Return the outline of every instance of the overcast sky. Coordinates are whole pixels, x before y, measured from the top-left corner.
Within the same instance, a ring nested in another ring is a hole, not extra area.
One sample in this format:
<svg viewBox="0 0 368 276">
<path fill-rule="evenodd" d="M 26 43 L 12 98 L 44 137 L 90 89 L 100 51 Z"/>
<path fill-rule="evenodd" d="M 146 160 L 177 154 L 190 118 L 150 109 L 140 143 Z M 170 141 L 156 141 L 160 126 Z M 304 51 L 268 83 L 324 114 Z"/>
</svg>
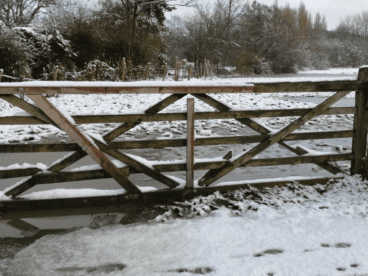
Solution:
<svg viewBox="0 0 368 276">
<path fill-rule="evenodd" d="M 359 13 L 364 10 L 368 12 L 368 0 L 308 0 L 304 0 L 307 10 L 312 13 L 313 21 L 317 12 L 320 12 L 322 16 L 325 15 L 327 20 L 328 27 L 329 31 L 335 29 L 338 25 L 340 21 L 340 18 L 344 18 L 347 14 L 348 15 Z M 289 3 L 291 8 L 295 8 L 299 7 L 301 0 L 278 0 L 280 6 L 285 6 L 286 3 Z M 179 7 L 176 11 L 170 12 L 173 14 L 181 15 L 193 12 L 191 8 L 185 8 Z M 274 3 L 274 0 L 258 0 L 258 2 L 270 6 Z M 212 0 L 210 1 L 216 2 L 216 0 Z M 166 16 L 169 18 L 170 15 Z"/>
</svg>

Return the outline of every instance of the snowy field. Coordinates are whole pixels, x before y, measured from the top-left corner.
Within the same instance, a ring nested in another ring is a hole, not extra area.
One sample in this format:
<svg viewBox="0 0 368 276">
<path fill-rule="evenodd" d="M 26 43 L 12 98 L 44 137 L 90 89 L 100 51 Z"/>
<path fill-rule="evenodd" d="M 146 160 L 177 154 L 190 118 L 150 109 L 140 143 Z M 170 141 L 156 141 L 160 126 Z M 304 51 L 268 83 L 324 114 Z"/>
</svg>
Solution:
<svg viewBox="0 0 368 276">
<path fill-rule="evenodd" d="M 105 226 L 103 222 L 94 227 L 86 227 L 65 233 L 45 236 L 17 253 L 14 258 L 0 258 L 0 275 L 127 275 L 194 275 L 198 274 L 215 275 L 281 275 L 368 275 L 368 224 L 367 217 L 368 211 L 367 182 L 357 177 L 347 177 L 337 183 L 307 187 L 295 183 L 282 188 L 269 188 L 259 192 L 251 187 L 230 193 L 219 193 L 168 206 L 147 206 L 136 214 L 117 214 Z M 57 98 L 48 98 L 58 107 L 71 115 L 82 114 L 120 114 L 141 112 L 169 95 L 132 95 L 61 95 Z M 298 97 L 309 97 L 315 93 L 253 94 L 216 94 L 212 96 L 235 110 L 242 109 L 255 110 L 264 109 L 313 108 L 317 102 L 299 101 Z M 56 128 L 45 125 L 0 126 L 0 144 L 69 141 L 68 137 Z M 119 140 L 140 139 L 185 138 L 186 121 L 175 121 L 169 125 L 164 122 L 143 123 L 121 136 Z M 234 120 L 195 121 L 196 137 L 205 137 L 258 134 Z M 353 115 L 329 115 L 316 117 L 296 131 L 346 130 L 352 129 Z M 351 139 L 329 140 L 299 141 L 288 142 L 293 146 L 307 147 L 320 153 L 351 153 Z M 129 152 L 148 160 L 185 160 L 185 150 L 169 149 L 161 155 L 144 151 Z M 231 148 L 235 155 L 254 146 L 250 145 L 231 145 L 222 152 L 213 152 L 203 147 L 196 152 L 196 158 L 209 158 L 220 157 Z M 292 122 L 296 117 L 260 118 L 255 120 L 274 132 Z M 92 136 L 103 135 L 115 128 L 119 124 L 78 125 L 79 129 Z M 24 112 L 0 100 L 0 116 L 25 116 Z M 275 145 L 261 154 L 259 158 L 295 155 Z M 62 190 L 52 193 L 32 192 L 28 198 L 46 198 L 70 195 L 71 191 Z M 161 112 L 186 112 L 186 97 Z M 276 81 L 268 78 L 226 80 L 227 83 L 247 83 Z M 315 81 L 324 79 L 298 76 L 292 79 L 277 78 L 277 81 Z M 195 98 L 195 111 L 210 111 L 214 109 Z M 283 171 L 267 171 L 266 167 L 261 167 L 262 173 L 272 177 L 279 176 Z M 346 69 L 347 79 L 356 79 L 357 69 Z M 6 160 L 0 160 L 0 170 L 10 169 L 10 163 Z M 0 198 L 6 200 L 4 193 L 10 185 L 1 185 Z M 312 166 L 310 171 L 303 169 L 306 176 L 321 169 Z M 341 162 L 340 167 L 349 171 L 349 162 Z M 323 74 L 343 74 L 344 70 L 333 73 L 334 69 Z M 317 93 L 318 98 L 325 97 L 333 93 Z M 89 195 L 97 194 L 98 190 L 88 190 Z M 25 167 L 29 164 L 19 164 L 12 166 Z M 105 190 L 104 194 L 118 192 Z M 42 164 L 37 164 L 41 169 L 46 167 Z M 223 80 L 212 80 L 213 84 Z M 354 92 L 347 97 L 354 98 Z"/>
</svg>

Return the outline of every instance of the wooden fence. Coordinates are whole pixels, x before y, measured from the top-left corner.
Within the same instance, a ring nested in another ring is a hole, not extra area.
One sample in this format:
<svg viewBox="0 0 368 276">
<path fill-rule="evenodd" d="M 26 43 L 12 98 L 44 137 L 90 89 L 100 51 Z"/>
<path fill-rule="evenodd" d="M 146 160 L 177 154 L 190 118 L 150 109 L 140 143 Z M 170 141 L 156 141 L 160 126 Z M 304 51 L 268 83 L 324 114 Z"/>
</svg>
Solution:
<svg viewBox="0 0 368 276">
<path fill-rule="evenodd" d="M 55 87 L 33 86 L 29 83 L 7 85 L 3 83 L 0 87 L 0 98 L 28 112 L 31 116 L 0 117 L 0 125 L 50 124 L 66 132 L 75 143 L 31 144 L 0 144 L 0 153 L 12 153 L 47 152 L 74 152 L 68 156 L 47 168 L 46 172 L 38 168 L 14 169 L 0 171 L 0 179 L 20 177 L 28 177 L 4 193 L 14 199 L 0 201 L 0 213 L 5 213 L 36 209 L 70 208 L 81 206 L 97 206 L 147 203 L 182 199 L 186 197 L 211 193 L 216 190 L 227 191 L 242 188 L 246 184 L 210 186 L 215 182 L 239 167 L 290 165 L 313 163 L 336 175 L 342 171 L 331 162 L 338 161 L 351 160 L 351 174 L 367 175 L 367 118 L 368 68 L 361 68 L 357 80 L 347 81 L 267 83 L 244 86 L 180 86 L 154 87 L 95 87 L 93 82 L 90 87 L 67 87 L 61 82 L 55 82 Z M 121 123 L 120 126 L 103 136 L 103 141 L 96 139 L 90 140 L 61 112 L 51 104 L 43 94 L 99 94 L 151 93 L 167 93 L 172 94 L 139 114 L 103 115 L 80 115 L 72 116 L 76 124 Z M 208 95 L 208 93 L 236 93 L 305 92 L 332 92 L 337 92 L 312 109 L 253 110 L 233 111 L 225 104 Z M 44 200 L 25 200 L 20 195 L 36 185 L 85 180 L 104 179 L 112 178 L 127 192 L 117 196 L 108 196 Z M 144 122 L 187 120 L 187 139 L 112 141 L 122 134 Z M 194 139 L 194 120 L 208 120 L 210 119 L 234 119 L 259 133 L 259 135 L 205 138 Z M 299 148 L 290 147 L 285 141 L 316 139 L 346 138 L 352 137 L 352 153 L 305 156 L 306 151 Z M 187 147 L 186 162 L 158 164 L 152 167 L 122 152 L 125 149 L 158 148 L 165 147 Z M 354 130 L 315 132 L 292 132 L 316 116 L 330 114 L 354 114 Z M 233 144 L 258 143 L 255 147 L 236 157 L 227 154 L 221 161 L 201 162 L 194 162 L 194 146 Z M 187 113 L 158 113 L 181 98 L 190 94 L 218 110 L 214 112 L 194 112 L 194 98 L 187 98 Z M 128 178 L 130 174 L 142 173 L 166 185 L 167 189 L 144 193 Z M 277 133 L 272 132 L 251 118 L 264 117 L 282 117 L 285 116 L 301 116 Z M 293 157 L 254 159 L 254 157 L 276 143 L 299 156 Z M 98 170 L 60 172 L 87 155 L 102 167 Z M 330 107 L 352 91 L 356 91 L 356 107 Z M 162 172 L 186 171 L 186 183 L 184 188 L 176 179 L 167 176 Z M 304 178 L 298 182 L 308 185 L 327 182 L 330 178 Z M 257 187 L 267 187 L 286 184 L 291 181 L 258 182 Z M 195 181 L 193 176 L 194 170 L 208 170 L 201 178 Z M 123 168 L 116 167 L 106 154 L 126 164 Z M 37 105 L 29 104 L 15 94 L 24 94 Z"/>
</svg>

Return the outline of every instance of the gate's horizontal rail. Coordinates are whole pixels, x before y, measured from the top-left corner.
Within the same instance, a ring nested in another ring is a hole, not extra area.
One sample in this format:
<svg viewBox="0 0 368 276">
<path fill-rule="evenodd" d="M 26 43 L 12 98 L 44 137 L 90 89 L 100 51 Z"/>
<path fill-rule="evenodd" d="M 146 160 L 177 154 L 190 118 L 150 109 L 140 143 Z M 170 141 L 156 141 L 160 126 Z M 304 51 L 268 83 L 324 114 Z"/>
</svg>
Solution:
<svg viewBox="0 0 368 276">
<path fill-rule="evenodd" d="M 75 171 L 51 173 L 42 173 L 42 170 L 38 168 L 28 168 L 26 169 L 16 169 L 4 171 L 0 171 L 0 179 L 30 176 L 34 174 L 34 182 L 38 184 L 47 184 L 69 182 L 73 181 L 90 180 L 109 178 L 112 177 L 103 170 L 95 170 Z M 292 165 L 319 162 L 333 162 L 338 161 L 351 160 L 354 156 L 350 153 L 343 154 L 318 155 L 308 156 L 287 157 L 277 158 L 254 159 L 240 167 L 274 166 L 277 165 Z M 181 163 L 176 163 L 170 162 L 153 165 L 154 169 L 161 172 L 186 171 L 186 164 L 184 159 Z M 220 168 L 231 161 L 223 160 L 225 161 L 219 161 L 197 162 L 194 165 L 194 170 L 204 170 Z M 125 175 L 142 173 L 129 167 L 125 167 L 120 169 Z"/>
<path fill-rule="evenodd" d="M 351 90 L 353 91 L 366 89 L 367 85 L 355 80 L 356 81 L 334 81 L 312 82 L 288 82 L 270 83 L 254 84 L 254 92 L 261 93 L 276 93 L 280 92 L 284 93 L 291 92 L 319 92 L 336 91 Z"/>
<path fill-rule="evenodd" d="M 36 152 L 66 152 L 79 150 L 81 148 L 75 143 L 52 143 L 48 144 L 0 144 L 0 153 L 13 153 Z M 153 148 L 178 147 L 186 147 L 186 139 L 161 139 L 159 140 L 135 140 L 131 141 L 127 140 L 116 142 L 110 142 L 111 147 L 118 149 L 130 149 Z M 252 135 L 248 136 L 234 136 L 224 137 L 202 138 L 196 138 L 195 142 L 195 146 L 219 145 L 228 144 L 260 143 L 269 138 L 269 135 Z M 354 133 L 352 130 L 347 130 L 343 131 L 315 132 L 307 132 L 291 133 L 282 140 L 286 141 L 320 139 L 343 138 L 349 138 L 353 137 Z"/>
<path fill-rule="evenodd" d="M 15 218 L 37 217 L 58 215 L 65 216 L 67 215 L 86 214 L 94 213 L 87 207 L 96 207 L 97 212 L 101 212 L 105 213 L 114 211 L 110 206 L 123 207 L 128 206 L 132 204 L 136 205 L 152 203 L 164 203 L 176 201 L 181 201 L 202 195 L 203 196 L 211 194 L 217 191 L 223 192 L 236 190 L 244 188 L 248 184 L 253 187 L 260 188 L 283 186 L 293 182 L 292 180 L 276 180 L 264 179 L 264 181 L 255 183 L 251 181 L 247 181 L 234 185 L 217 186 L 194 189 L 186 189 L 184 194 L 182 189 L 168 189 L 149 192 L 138 195 L 123 194 L 115 196 L 84 197 L 74 198 L 51 199 L 31 200 L 22 200 L 2 201 L 0 204 L 0 210 L 2 219 Z M 317 178 L 312 178 L 308 179 L 302 178 L 293 180 L 303 185 L 307 185 L 324 184 L 331 180 L 331 177 L 321 177 Z M 48 209 L 45 213 L 36 210 Z M 344 178 L 342 177 L 335 177 L 336 180 Z M 101 211 L 102 206 L 107 206 Z M 78 209 L 75 208 L 82 207 Z"/>
<path fill-rule="evenodd" d="M 84 83 L 73 82 L 72 86 L 70 82 L 38 82 L 34 84 L 30 82 L 10 84 L 6 83 L 0 85 L 0 94 L 114 94 L 137 93 L 168 93 L 172 94 L 179 93 L 202 94 L 213 93 L 251 93 L 255 92 L 259 93 L 296 92 L 325 92 L 347 90 L 353 91 L 366 89 L 367 85 L 356 80 L 333 81 L 307 82 L 283 82 L 252 84 L 239 85 L 239 83 L 228 83 L 224 85 L 223 83 L 217 83 L 215 79 L 212 83 L 201 85 L 188 83 L 182 84 L 177 82 L 173 83 L 167 82 L 163 88 L 153 82 L 139 83 L 127 83 L 123 84 L 114 82 L 108 82 L 102 83 L 94 82 Z"/>
<path fill-rule="evenodd" d="M 187 112 L 182 112 L 180 113 L 143 114 L 95 115 L 72 115 L 72 117 L 77 124 L 115 123 L 134 122 L 172 121 L 187 120 Z M 311 111 L 313 109 L 281 109 L 279 110 L 258 110 L 236 111 L 201 112 L 196 112 L 194 115 L 194 120 L 228 119 L 254 118 L 265 117 L 279 117 L 298 116 L 302 116 Z M 12 125 L 35 124 L 47 124 L 47 123 L 32 116 L 11 116 L 7 117 L 0 117 L 0 125 Z M 320 115 L 346 114 L 355 114 L 356 110 L 355 107 L 337 107 L 333 108 L 329 108 Z"/>
</svg>

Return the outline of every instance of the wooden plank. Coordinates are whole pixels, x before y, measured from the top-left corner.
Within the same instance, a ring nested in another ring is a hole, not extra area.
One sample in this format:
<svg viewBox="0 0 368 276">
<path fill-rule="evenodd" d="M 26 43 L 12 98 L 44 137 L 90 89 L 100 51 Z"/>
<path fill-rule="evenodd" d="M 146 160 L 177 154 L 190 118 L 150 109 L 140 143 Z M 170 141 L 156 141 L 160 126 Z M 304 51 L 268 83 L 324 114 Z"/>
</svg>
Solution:
<svg viewBox="0 0 368 276">
<path fill-rule="evenodd" d="M 54 82 L 54 87 L 47 87 L 43 86 L 35 87 L 30 87 L 27 83 L 23 83 L 16 87 L 5 86 L 1 85 L 0 88 L 0 94 L 65 94 L 117 94 L 136 93 L 140 94 L 155 93 L 161 94 L 166 93 L 172 94 L 181 93 L 197 94 L 218 93 L 251 93 L 255 92 L 260 93 L 281 92 L 285 93 L 290 92 L 319 92 L 342 91 L 348 90 L 353 91 L 358 90 L 362 90 L 367 86 L 355 80 L 347 80 L 345 81 L 333 81 L 311 82 L 286 82 L 264 83 L 257 83 L 253 85 L 237 86 L 187 86 L 159 87 L 155 86 L 149 87 L 130 87 L 126 86 L 122 87 L 96 87 L 98 84 L 82 87 L 66 87 L 63 82 Z"/>
<path fill-rule="evenodd" d="M 46 209 L 46 210 L 59 208 L 64 209 L 80 207 L 86 208 L 87 207 L 96 206 L 94 207 L 100 206 L 119 205 L 119 196 L 113 196 L 86 197 L 73 198 L 55 199 L 33 200 L 26 200 L 22 199 L 16 200 L 4 201 L 0 202 L 0 212 L 4 213 L 10 211 L 14 211 L 18 213 L 23 210 L 35 210 Z M 49 217 L 52 214 L 48 213 Z"/>
<path fill-rule="evenodd" d="M 205 185 L 207 186 L 211 184 L 217 180 L 240 166 L 258 154 L 274 144 L 282 140 L 286 136 L 290 133 L 304 124 L 312 118 L 320 113 L 339 100 L 347 95 L 351 91 L 340 91 L 335 94 L 320 104 L 316 106 L 313 110 L 302 116 L 280 131 L 268 139 L 235 159 L 230 163 L 226 165 L 219 169 L 214 169 L 210 170 L 199 180 L 198 184 L 201 186 Z"/>
<path fill-rule="evenodd" d="M 270 131 L 264 127 L 249 118 L 244 118 L 242 119 L 237 119 L 237 121 L 262 134 L 266 135 L 270 133 Z M 228 106 L 218 101 L 207 95 L 195 95 L 195 96 L 208 104 L 220 110 L 226 111 L 230 109 Z M 337 173 L 335 172 L 340 170 L 339 169 L 330 164 L 322 163 L 315 163 L 330 172 L 333 173 Z M 283 147 L 291 151 L 296 154 L 300 155 L 300 152 L 286 144 L 285 142 L 281 141 L 278 143 Z M 321 137 L 319 138 L 313 138 L 307 135 L 303 136 L 308 139 L 321 139 Z M 286 140 L 290 135 L 290 134 L 283 139 Z"/>
<path fill-rule="evenodd" d="M 184 97 L 187 94 L 177 94 L 175 95 L 171 95 L 168 97 L 157 103 L 145 111 L 146 114 L 153 114 L 157 113 L 178 100 Z M 104 135 L 103 137 L 105 141 L 109 142 L 113 140 L 129 130 L 140 124 L 140 122 L 136 123 L 125 123 L 112 131 Z"/>
<path fill-rule="evenodd" d="M 365 115 L 368 103 L 368 99 L 367 92 L 368 94 L 368 89 L 356 91 L 355 101 L 356 113 L 354 117 L 354 123 L 353 127 L 354 135 L 352 143 L 352 149 L 354 156 L 351 163 L 351 175 L 360 174 L 365 178 L 368 174 L 366 165 L 367 153 L 367 125 L 368 121 Z M 362 83 L 368 83 L 368 68 L 360 68 L 358 75 L 358 80 Z"/>
<path fill-rule="evenodd" d="M 186 161 L 187 165 L 186 170 L 186 188 L 189 189 L 193 189 L 194 187 L 194 144 L 195 140 L 194 133 L 194 99 L 192 98 L 188 98 L 187 101 L 187 136 Z"/>
<path fill-rule="evenodd" d="M 319 162 L 334 162 L 338 161 L 351 160 L 353 156 L 350 152 L 345 154 L 336 154 L 326 155 L 306 156 L 288 157 L 276 158 L 252 159 L 248 162 L 239 167 L 249 167 L 268 166 L 291 165 L 303 164 Z M 164 163 L 153 166 L 158 171 L 162 172 L 185 171 L 186 169 L 186 163 L 173 163 Z M 199 162 L 194 163 L 194 170 L 199 170 L 218 169 L 230 162 L 225 160 L 223 161 Z M 132 171 L 129 173 L 133 174 L 136 173 Z"/>
<path fill-rule="evenodd" d="M 79 181 L 91 180 L 104 179 L 113 178 L 105 170 L 102 169 L 98 170 L 91 170 L 77 171 L 73 171 L 50 173 L 40 173 L 33 176 L 34 180 L 38 184 L 48 184 L 61 183 Z M 124 175 L 129 176 L 129 167 L 125 167 L 119 169 Z"/>
<path fill-rule="evenodd" d="M 34 182 L 38 184 L 46 184 L 61 183 L 75 181 L 102 179 L 112 178 L 111 176 L 101 169 L 101 170 L 72 171 L 48 173 L 40 173 L 35 176 L 33 170 L 40 170 L 37 168 L 30 168 L 26 170 L 18 169 L 5 171 L 10 177 L 7 178 L 19 177 L 21 175 L 17 175 L 18 171 L 24 170 L 21 176 L 33 176 Z M 350 153 L 343 154 L 320 155 L 312 156 L 305 156 L 291 157 L 256 159 L 250 161 L 240 166 L 241 167 L 274 166 L 283 165 L 292 165 L 321 162 L 334 162 L 338 161 L 351 160 L 354 156 Z M 224 161 L 198 162 L 194 164 L 194 170 L 206 170 L 219 168 L 229 163 L 228 158 L 232 152 L 230 151 L 223 157 Z M 153 166 L 156 171 L 161 172 L 186 171 L 187 166 L 185 162 L 176 163 L 170 162 L 168 163 L 163 163 Z M 131 167 L 119 168 L 126 176 L 133 174 L 138 174 L 142 172 Z"/>
<path fill-rule="evenodd" d="M 280 92 L 284 93 L 289 92 L 324 92 L 331 91 L 329 92 L 338 91 L 342 91 L 351 90 L 349 91 L 359 90 L 365 87 L 364 85 L 355 80 L 351 81 L 333 81 L 311 82 L 295 82 L 263 83 L 259 83 L 255 84 L 254 88 L 254 92 L 261 93 L 268 93 L 272 92 L 273 93 Z"/>
<path fill-rule="evenodd" d="M 153 203 L 155 204 L 168 202 L 179 201 L 185 199 L 189 199 L 200 195 L 205 196 L 213 193 L 217 191 L 223 192 L 236 190 L 248 187 L 248 185 L 260 189 L 269 187 L 283 186 L 294 182 L 290 180 L 285 180 L 273 181 L 265 178 L 264 182 L 254 183 L 250 181 L 245 181 L 236 185 L 231 185 L 199 188 L 194 190 L 182 189 L 167 189 L 144 193 L 143 195 L 122 194 L 118 196 L 88 197 L 56 199 L 32 200 L 20 200 L 2 201 L 0 204 L 0 211 L 4 219 L 14 218 L 39 217 L 43 216 L 47 217 L 58 214 L 62 215 L 79 214 L 85 214 L 92 213 L 90 207 L 95 208 L 102 213 L 118 211 L 116 208 L 112 209 L 111 206 L 119 207 L 123 207 L 131 205 Z M 308 179 L 302 178 L 296 178 L 293 180 L 303 185 L 325 184 L 332 179 L 338 180 L 344 177 L 321 177 Z M 48 210 L 43 213 L 39 210 Z M 105 205 L 106 209 L 101 208 Z M 77 210 L 76 207 L 82 207 Z"/>
<path fill-rule="evenodd" d="M 347 174 L 341 170 L 341 169 L 336 166 L 329 163 L 327 161 L 321 162 L 317 159 L 315 163 L 317 165 L 323 168 L 331 173 L 336 175 L 336 174 L 340 173 Z M 308 154 L 309 152 L 298 146 L 297 148 L 296 146 L 296 152 L 299 156 L 300 155 Z M 287 147 L 291 147 L 283 142 L 281 143 L 284 143 Z"/>
<path fill-rule="evenodd" d="M 115 123 L 135 123 L 161 121 L 175 121 L 186 120 L 187 115 L 184 111 L 180 113 L 171 113 L 149 114 L 130 114 L 108 115 L 73 115 L 72 117 L 77 124 Z M 256 110 L 234 111 L 204 112 L 196 112 L 195 120 L 220 119 L 233 119 L 248 118 L 271 117 L 301 116 L 312 110 L 310 109 L 281 109 L 279 110 Z M 8 117 L 0 117 L 0 125 L 15 125 L 34 124 L 38 125 L 47 123 L 34 117 L 28 116 L 10 116 Z M 337 107 L 335 108 L 329 108 L 320 115 L 347 114 L 355 114 L 355 107 Z"/>
<path fill-rule="evenodd" d="M 101 149 L 102 150 L 111 156 L 126 164 L 135 169 L 170 187 L 174 188 L 180 185 L 179 183 L 169 177 L 164 175 L 150 167 L 134 159 L 127 155 L 122 153 L 117 150 L 114 149 L 109 146 L 98 141 L 96 141 L 96 142 Z"/>
<path fill-rule="evenodd" d="M 54 172 L 58 172 L 68 167 L 87 155 L 87 153 L 83 151 L 79 148 L 77 151 L 70 155 L 68 155 L 61 160 L 51 165 L 47 170 L 50 171 Z M 77 143 L 78 147 L 80 146 Z"/>
<path fill-rule="evenodd" d="M 20 83 L 19 86 L 15 87 L 0 85 L 0 94 L 23 94 L 27 95 L 54 94 L 133 94 L 181 94 L 185 93 L 194 94 L 219 93 L 253 93 L 253 85 L 246 84 L 243 86 L 188 86 L 189 85 L 181 86 L 172 86 L 160 87 L 156 86 L 148 87 L 131 87 L 127 86 L 117 87 L 98 87 L 98 83 L 91 83 L 91 86 L 86 85 L 85 87 L 68 87 L 62 82 L 53 82 L 51 86 L 47 87 L 43 85 L 35 87 L 31 87 L 28 83 Z"/>
<path fill-rule="evenodd" d="M 56 125 L 67 133 L 81 148 L 85 148 L 86 152 L 105 170 L 116 180 L 118 184 L 124 188 L 128 193 L 141 193 L 141 191 L 133 184 L 130 181 L 103 153 L 97 148 L 97 146 L 88 139 L 66 118 L 42 95 L 28 95 L 38 106 L 46 115 L 53 119 Z M 29 185 L 22 183 L 21 184 L 8 191 L 6 194 L 8 196 L 16 196 L 20 194 L 19 192 Z"/>
<path fill-rule="evenodd" d="M 0 144 L 0 153 L 14 153 L 37 152 L 67 152 L 80 150 L 80 147 L 75 143 L 52 143 L 50 144 Z M 115 149 L 136 149 L 147 148 L 158 149 L 168 147 L 186 147 L 186 139 L 162 139 L 158 140 L 126 140 L 119 142 L 112 142 L 108 144 Z M 261 142 L 267 139 L 270 135 L 251 135 L 249 136 L 231 136 L 207 138 L 197 138 L 195 141 L 195 146 L 219 145 L 228 144 L 234 144 L 257 143 Z M 286 141 L 304 140 L 317 139 L 346 138 L 353 137 L 354 133 L 348 130 L 349 131 L 308 132 L 291 133 L 282 140 Z"/>
<path fill-rule="evenodd" d="M 42 171 L 42 170 L 36 167 L 31 167 L 33 168 L 20 169 L 2 170 L 0 170 L 0 179 L 4 179 L 20 177 L 29 176 L 37 173 Z"/>
</svg>

